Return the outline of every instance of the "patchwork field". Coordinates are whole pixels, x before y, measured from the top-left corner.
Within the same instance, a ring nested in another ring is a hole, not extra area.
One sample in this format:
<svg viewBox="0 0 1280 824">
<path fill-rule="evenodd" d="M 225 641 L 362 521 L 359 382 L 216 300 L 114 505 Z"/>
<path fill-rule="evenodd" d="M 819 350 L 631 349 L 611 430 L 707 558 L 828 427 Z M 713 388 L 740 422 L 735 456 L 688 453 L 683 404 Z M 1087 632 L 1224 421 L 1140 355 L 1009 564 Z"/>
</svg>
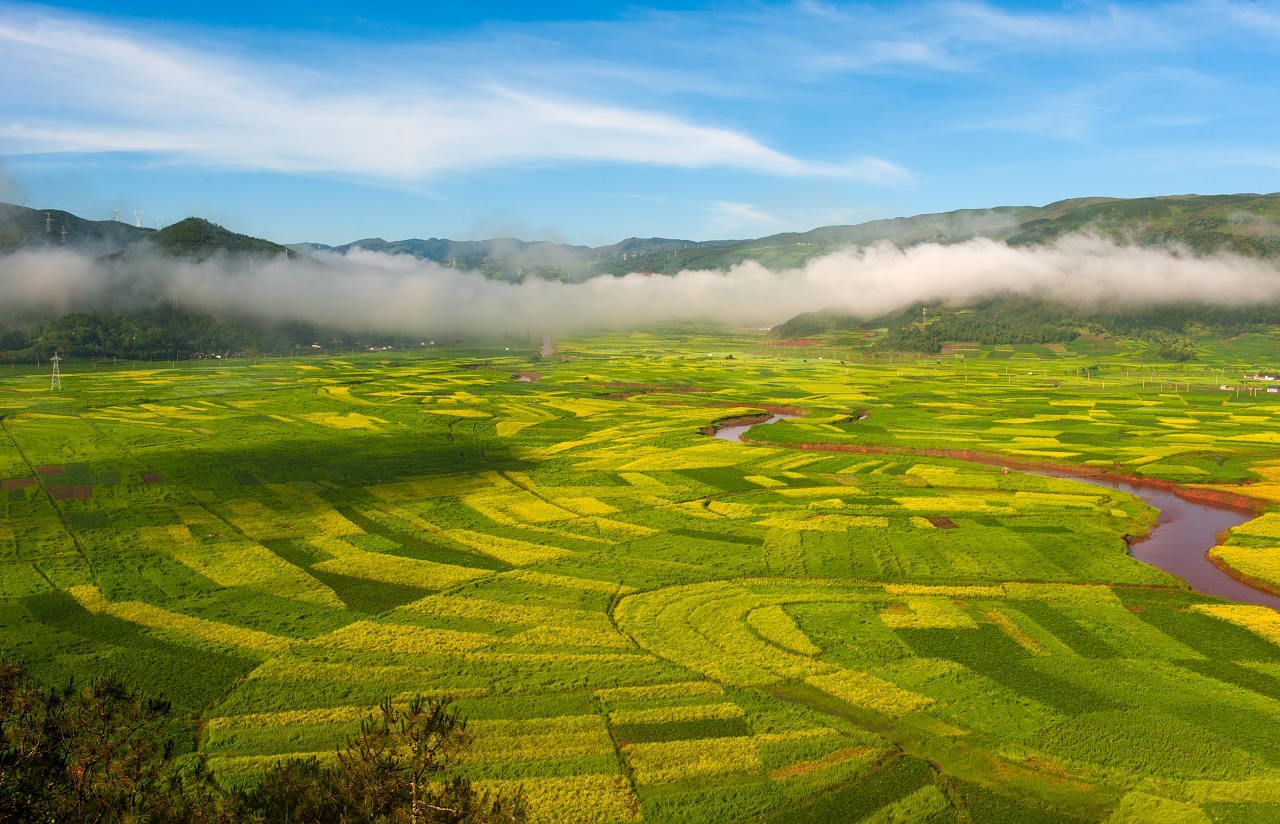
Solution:
<svg viewBox="0 0 1280 824">
<path fill-rule="evenodd" d="M 476 735 L 464 770 L 487 787 L 523 786 L 538 821 L 1273 821 L 1280 817 L 1280 619 L 1274 611 L 1206 598 L 1127 555 L 1125 537 L 1145 533 L 1156 513 L 1124 492 L 924 454 L 941 448 L 1005 456 L 1016 462 L 1080 464 L 1246 494 L 1268 506 L 1280 503 L 1280 394 L 1222 390 L 1275 348 L 1272 338 L 1244 338 L 1204 349 L 1199 363 L 1178 367 L 1141 361 L 1140 347 L 1091 340 L 1065 347 L 963 348 L 940 358 L 889 360 L 835 340 L 810 347 L 769 347 L 760 335 L 619 335 L 558 341 L 559 352 L 448 350 L 426 354 L 180 364 L 178 369 L 65 363 L 62 394 L 31 370 L 0 372 L 0 649 L 49 682 L 109 673 L 173 701 L 192 722 L 194 745 L 224 783 L 245 783 L 282 756 L 325 757 L 385 695 L 453 695 Z M 1280 514 L 1267 513 L 1222 536 L 1211 557 L 1243 577 L 1280 588 Z M 704 436 L 712 422 L 786 408 L 803 417 L 752 429 L 747 445 Z M 871 453 L 793 449 L 813 444 L 877 448 Z"/>
</svg>

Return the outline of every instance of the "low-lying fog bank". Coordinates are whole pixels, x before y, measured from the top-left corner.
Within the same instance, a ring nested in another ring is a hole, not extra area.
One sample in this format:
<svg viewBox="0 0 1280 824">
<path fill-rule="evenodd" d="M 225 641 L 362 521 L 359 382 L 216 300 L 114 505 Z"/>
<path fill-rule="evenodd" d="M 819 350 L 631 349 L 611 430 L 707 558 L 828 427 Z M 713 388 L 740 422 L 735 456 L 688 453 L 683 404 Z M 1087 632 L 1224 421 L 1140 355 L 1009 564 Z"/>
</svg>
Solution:
<svg viewBox="0 0 1280 824">
<path fill-rule="evenodd" d="M 1183 250 L 1127 246 L 1079 234 L 1042 247 L 1015 247 L 982 238 L 954 245 L 926 244 L 900 249 L 887 243 L 825 255 L 795 269 L 775 272 L 749 261 L 726 271 L 683 271 L 676 275 L 603 275 L 572 284 L 533 279 L 511 283 L 409 257 L 362 251 L 268 260 L 217 256 L 202 262 L 152 255 L 126 255 L 101 259 L 61 250 L 19 252 L 0 259 L 0 304 L 9 309 L 67 311 L 101 308 L 120 310 L 167 300 L 213 313 L 310 322 L 343 328 L 402 334 L 527 331 L 585 331 L 703 320 L 733 324 L 774 325 L 800 312 L 828 308 L 870 318 L 921 301 L 963 302 L 1002 292 L 1086 306 L 1143 305 L 1192 302 L 1214 305 L 1242 305 L 1280 300 L 1280 269 L 1275 262 L 1232 255 L 1198 257 Z"/>
</svg>

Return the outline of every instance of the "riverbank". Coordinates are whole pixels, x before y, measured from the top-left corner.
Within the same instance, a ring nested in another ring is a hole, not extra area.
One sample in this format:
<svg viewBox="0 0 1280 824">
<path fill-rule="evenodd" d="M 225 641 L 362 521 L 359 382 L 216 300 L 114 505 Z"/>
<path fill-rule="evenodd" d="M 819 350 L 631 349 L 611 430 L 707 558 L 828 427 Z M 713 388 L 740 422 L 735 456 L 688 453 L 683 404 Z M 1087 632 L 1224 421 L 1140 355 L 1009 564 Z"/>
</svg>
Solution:
<svg viewBox="0 0 1280 824">
<path fill-rule="evenodd" d="M 1247 576 L 1218 559 L 1209 557 L 1209 551 L 1220 543 L 1219 535 L 1261 514 L 1264 502 L 1225 490 L 1187 488 L 1173 482 L 1127 475 L 1092 467 L 1033 462 L 980 451 L 821 443 L 783 444 L 746 436 L 754 426 L 800 416 L 763 413 L 718 421 L 701 431 L 718 438 L 773 447 L 817 451 L 940 457 L 1108 487 L 1134 495 L 1159 511 L 1158 519 L 1146 535 L 1128 540 L 1130 555 L 1185 582 L 1194 591 L 1237 602 L 1280 609 L 1280 594 L 1272 585 Z"/>
</svg>

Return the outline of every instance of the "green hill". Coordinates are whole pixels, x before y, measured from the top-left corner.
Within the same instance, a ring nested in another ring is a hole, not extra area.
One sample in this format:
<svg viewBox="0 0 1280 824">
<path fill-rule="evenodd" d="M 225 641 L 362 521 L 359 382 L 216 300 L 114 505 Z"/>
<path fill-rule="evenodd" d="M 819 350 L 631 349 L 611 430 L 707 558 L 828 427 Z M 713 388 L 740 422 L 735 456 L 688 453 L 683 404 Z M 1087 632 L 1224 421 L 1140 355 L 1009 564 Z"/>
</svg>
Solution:
<svg viewBox="0 0 1280 824">
<path fill-rule="evenodd" d="M 1176 243 L 1202 253 L 1229 251 L 1252 256 L 1280 257 L 1280 194 L 1259 195 L 1239 194 L 1215 196 L 1188 195 L 1098 202 L 1069 209 L 1052 218 L 1040 217 L 1024 223 L 1005 239 L 1016 245 L 1034 245 L 1046 243 L 1075 232 L 1090 231 L 1124 242 L 1152 245 Z"/>
<path fill-rule="evenodd" d="M 65 211 L 53 209 L 33 209 L 11 204 L 0 203 L 0 254 L 26 248 L 66 247 L 101 255 L 119 254 L 127 250 L 152 248 L 174 255 L 203 258 L 216 252 L 243 253 L 268 256 L 293 253 L 285 247 L 269 241 L 237 233 L 201 218 L 190 217 L 159 230 L 137 227 L 115 220 L 90 221 Z"/>
<path fill-rule="evenodd" d="M 883 351 L 939 353 L 949 344 L 970 343 L 987 345 L 1068 343 L 1084 335 L 1112 338 L 1128 338 L 1146 342 L 1159 359 L 1174 361 L 1194 359 L 1195 341 L 1207 338 L 1227 338 L 1248 332 L 1263 332 L 1280 325 L 1280 305 L 1263 303 L 1234 307 L 1225 307 L 1186 303 L 1173 303 L 1140 307 L 1102 307 L 1089 309 L 1026 297 L 1005 295 L 986 298 L 962 305 L 916 304 L 891 313 L 869 319 L 831 310 L 802 313 L 775 327 L 771 334 L 784 340 L 854 332 Z"/>
<path fill-rule="evenodd" d="M 115 220 L 94 221 L 82 218 L 65 211 L 53 209 L 33 209 L 11 204 L 0 203 L 0 254 L 24 248 L 67 247 L 92 250 L 104 253 L 116 252 L 153 234 L 154 230 L 137 227 Z"/>
<path fill-rule="evenodd" d="M 221 226 L 200 218 L 191 217 L 159 230 L 148 237 L 149 244 L 169 254 L 199 258 L 204 258 L 216 252 L 262 256 L 286 255 L 293 256 L 293 252 L 285 247 L 269 241 L 233 232 Z"/>
</svg>

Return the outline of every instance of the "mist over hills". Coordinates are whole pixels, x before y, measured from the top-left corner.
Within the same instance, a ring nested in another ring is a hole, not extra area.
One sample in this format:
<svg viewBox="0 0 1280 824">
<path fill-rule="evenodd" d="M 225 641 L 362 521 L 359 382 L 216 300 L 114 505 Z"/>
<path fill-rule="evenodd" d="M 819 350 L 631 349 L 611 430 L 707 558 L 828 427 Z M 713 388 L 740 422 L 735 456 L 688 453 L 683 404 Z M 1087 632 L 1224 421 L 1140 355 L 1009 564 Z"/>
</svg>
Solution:
<svg viewBox="0 0 1280 824">
<path fill-rule="evenodd" d="M 475 241 L 460 241 L 438 238 L 387 241 L 381 238 L 369 238 L 334 247 L 312 243 L 290 245 L 291 249 L 304 253 L 323 251 L 344 254 L 354 249 L 391 254 L 405 254 L 451 267 L 483 272 L 488 277 L 510 280 L 532 277 L 578 282 L 598 274 L 624 274 L 631 271 L 660 271 L 654 267 L 662 266 L 663 274 L 680 270 L 671 266 L 678 254 L 693 249 L 714 249 L 735 245 L 743 241 L 696 241 L 680 239 L 632 237 L 606 246 L 592 247 L 543 241 L 526 241 L 515 238 L 498 238 Z"/>
<path fill-rule="evenodd" d="M 1258 257 L 1280 257 L 1280 194 L 1178 195 L 1130 199 L 1091 197 L 1064 200 L 1041 206 L 1001 206 L 876 220 L 853 225 L 835 225 L 750 239 L 702 240 L 633 237 L 600 247 L 508 238 L 475 240 L 366 238 L 335 246 L 316 243 L 281 244 L 236 233 L 198 218 L 190 218 L 157 231 L 112 220 L 88 220 L 64 211 L 0 204 L 0 253 L 30 247 L 91 247 L 110 254 L 147 240 L 172 253 L 197 255 L 220 251 L 270 254 L 365 251 L 405 255 L 506 280 L 534 277 L 577 282 L 595 275 L 640 272 L 671 274 L 690 269 L 724 269 L 749 260 L 773 269 L 794 267 L 834 250 L 886 241 L 904 247 L 924 243 L 953 244 L 984 237 L 1018 246 L 1041 245 L 1071 234 L 1089 232 L 1123 243 L 1143 246 L 1176 244 L 1198 253 L 1229 252 Z"/>
<path fill-rule="evenodd" d="M 344 252 L 352 248 L 412 255 L 427 260 L 482 271 L 493 277 L 514 278 L 531 275 L 576 281 L 595 274 L 623 274 L 636 271 L 671 274 L 690 269 L 725 269 L 751 259 L 769 268 L 791 268 L 838 249 L 885 241 L 904 246 L 926 243 L 958 243 L 975 238 L 989 238 L 1017 245 L 1036 245 L 1086 230 L 1120 242 L 1147 245 L 1177 243 L 1199 253 L 1226 252 L 1280 258 L 1280 194 L 1274 194 L 1186 195 L 1131 199 L 1094 197 L 1063 200 L 1043 206 L 1004 206 L 877 220 L 854 225 L 825 226 L 804 232 L 781 233 L 754 239 L 697 241 L 659 238 L 631 238 L 609 246 L 591 247 L 507 239 L 464 241 L 411 239 L 391 242 L 380 239 L 359 240 L 336 248 L 307 243 L 293 249 L 322 249 Z"/>
<path fill-rule="evenodd" d="M 1167 358 L 1189 356 L 1194 333 L 1232 334 L 1280 320 L 1280 195 L 1239 194 L 1132 199 L 1082 198 L 1045 205 L 962 210 L 739 240 L 628 239 L 602 248 L 504 238 L 477 241 L 365 239 L 336 247 L 313 244 L 280 245 L 192 217 L 157 231 L 13 205 L 0 208 L 0 351 L 14 357 L 50 350 L 81 356 L 171 357 L 419 342 L 433 337 L 513 336 L 682 322 L 773 326 L 780 337 L 855 330 L 871 333 L 878 347 L 935 353 L 949 341 L 1060 342 L 1084 333 L 1148 335 Z"/>
</svg>

